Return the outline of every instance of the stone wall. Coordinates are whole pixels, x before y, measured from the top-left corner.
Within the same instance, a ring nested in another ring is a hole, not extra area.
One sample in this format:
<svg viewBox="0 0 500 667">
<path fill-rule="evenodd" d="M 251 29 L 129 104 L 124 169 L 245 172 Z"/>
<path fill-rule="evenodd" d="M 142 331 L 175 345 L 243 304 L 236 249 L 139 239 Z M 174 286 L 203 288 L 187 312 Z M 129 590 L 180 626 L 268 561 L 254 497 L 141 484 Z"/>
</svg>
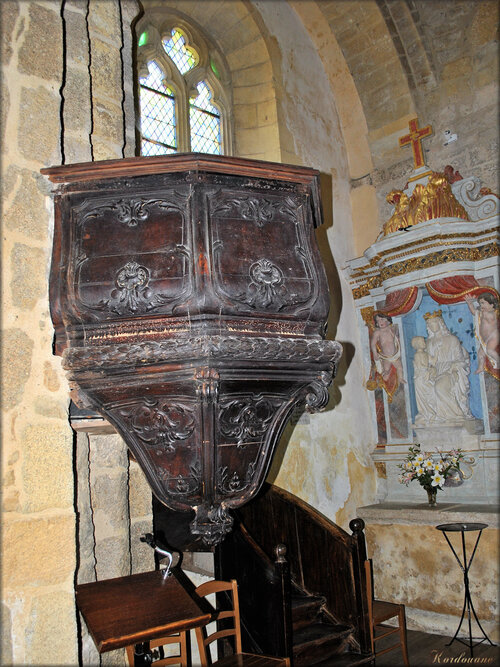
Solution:
<svg viewBox="0 0 500 667">
<path fill-rule="evenodd" d="M 68 420 L 68 389 L 59 358 L 52 356 L 52 329 L 48 305 L 48 277 L 52 239 L 53 213 L 48 184 L 39 172 L 41 167 L 61 163 L 63 145 L 66 162 L 90 160 L 90 132 L 96 159 L 121 157 L 123 144 L 123 107 L 126 113 L 127 141 L 126 154 L 133 154 L 134 131 L 130 36 L 130 24 L 138 10 L 135 1 L 122 2 L 125 40 L 124 56 L 125 100 L 122 93 L 120 49 L 121 43 L 118 4 L 114 1 L 91 2 L 88 18 L 85 2 L 65 2 L 67 60 L 64 113 L 64 142 L 61 136 L 61 101 L 59 93 L 63 75 L 63 35 L 59 1 L 34 2 L 7 0 L 0 4 L 2 32 L 2 124 L 1 137 L 3 221 L 2 248 L 3 309 L 2 314 L 2 518 L 2 664 L 78 664 L 78 650 L 74 592 L 75 570 L 77 565 L 74 466 L 76 462 L 76 441 Z M 89 72 L 88 23 L 91 43 L 92 64 Z M 94 92 L 91 106 L 90 80 Z"/>
</svg>

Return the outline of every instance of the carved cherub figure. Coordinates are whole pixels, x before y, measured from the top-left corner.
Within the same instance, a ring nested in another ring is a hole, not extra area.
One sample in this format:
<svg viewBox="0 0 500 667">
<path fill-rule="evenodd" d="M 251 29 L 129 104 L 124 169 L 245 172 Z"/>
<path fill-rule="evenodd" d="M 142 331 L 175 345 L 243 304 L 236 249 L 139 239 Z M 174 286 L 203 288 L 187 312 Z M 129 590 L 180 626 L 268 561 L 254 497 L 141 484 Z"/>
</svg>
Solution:
<svg viewBox="0 0 500 667">
<path fill-rule="evenodd" d="M 498 298 L 490 292 L 485 292 L 478 295 L 477 299 L 478 303 L 478 308 L 474 308 L 474 298 L 469 295 L 465 296 L 465 300 L 471 313 L 473 314 L 475 323 L 475 333 L 480 345 L 478 353 L 478 367 L 476 371 L 477 374 L 487 371 L 496 377 L 500 368 L 500 348 Z M 490 371 L 498 371 L 494 374 Z"/>
</svg>

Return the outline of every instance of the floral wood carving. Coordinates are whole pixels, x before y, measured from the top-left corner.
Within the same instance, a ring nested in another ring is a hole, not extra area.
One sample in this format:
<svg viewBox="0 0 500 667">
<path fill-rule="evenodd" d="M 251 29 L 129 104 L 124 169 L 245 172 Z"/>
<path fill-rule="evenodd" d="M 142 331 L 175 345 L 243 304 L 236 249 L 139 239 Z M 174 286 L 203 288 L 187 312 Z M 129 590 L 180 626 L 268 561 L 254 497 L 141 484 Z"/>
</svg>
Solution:
<svg viewBox="0 0 500 667">
<path fill-rule="evenodd" d="M 127 423 L 129 428 L 134 431 L 141 441 L 154 448 L 158 448 L 163 452 L 175 452 L 174 444 L 179 441 L 185 440 L 192 435 L 195 427 L 195 421 L 193 413 L 193 407 L 166 398 L 156 400 L 145 399 L 139 403 L 121 409 L 120 414 Z"/>
</svg>

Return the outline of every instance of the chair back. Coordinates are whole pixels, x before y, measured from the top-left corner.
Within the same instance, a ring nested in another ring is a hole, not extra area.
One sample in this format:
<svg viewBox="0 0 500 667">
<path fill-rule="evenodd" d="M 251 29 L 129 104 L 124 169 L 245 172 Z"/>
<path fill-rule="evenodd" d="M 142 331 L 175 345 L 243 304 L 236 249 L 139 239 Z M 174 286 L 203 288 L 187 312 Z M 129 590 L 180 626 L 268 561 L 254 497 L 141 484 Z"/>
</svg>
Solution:
<svg viewBox="0 0 500 667">
<path fill-rule="evenodd" d="M 206 582 L 202 584 L 195 589 L 196 594 L 202 598 L 214 593 L 228 592 L 231 600 L 231 609 L 217 611 L 212 618 L 217 621 L 217 629 L 209 634 L 206 626 L 202 628 L 196 628 L 196 634 L 201 663 L 201 667 L 206 667 L 210 664 L 209 659 L 209 645 L 215 641 L 229 637 L 234 637 L 235 643 L 235 653 L 242 653 L 239 603 L 237 581 L 233 579 L 229 582 L 216 580 Z M 219 629 L 218 621 L 226 619 L 230 626 L 223 629 Z"/>
<path fill-rule="evenodd" d="M 180 665 L 180 667 L 188 667 L 187 630 L 182 632 L 150 641 L 150 648 L 153 652 L 153 656 L 160 652 L 153 650 L 166 645 L 178 644 L 178 652 L 174 655 L 157 659 L 153 658 L 152 664 L 156 667 L 160 667 L 168 665 Z M 134 645 L 126 646 L 127 657 L 128 663 L 130 667 L 134 667 Z"/>
</svg>

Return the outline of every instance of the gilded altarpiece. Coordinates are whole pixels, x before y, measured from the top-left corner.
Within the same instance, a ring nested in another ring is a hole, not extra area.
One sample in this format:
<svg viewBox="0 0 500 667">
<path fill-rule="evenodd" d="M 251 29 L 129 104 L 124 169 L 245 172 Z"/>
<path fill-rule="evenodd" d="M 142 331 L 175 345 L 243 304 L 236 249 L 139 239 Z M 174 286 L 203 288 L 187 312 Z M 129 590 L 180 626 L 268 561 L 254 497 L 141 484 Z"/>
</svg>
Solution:
<svg viewBox="0 0 500 667">
<path fill-rule="evenodd" d="M 424 501 L 422 489 L 417 485 L 405 486 L 399 483 L 399 466 L 412 444 L 419 443 L 425 451 L 445 450 L 461 446 L 465 452 L 464 478 L 445 488 L 443 501 L 456 502 L 496 503 L 498 498 L 499 408 L 500 369 L 499 358 L 499 263 L 498 242 L 499 198 L 473 177 L 465 178 L 448 165 L 443 171 L 416 175 L 403 190 L 390 192 L 386 198 L 395 208 L 376 241 L 360 257 L 350 261 L 345 270 L 351 286 L 357 309 L 366 374 L 365 385 L 370 397 L 374 438 L 377 444 L 373 456 L 379 475 L 378 501 Z"/>
</svg>

